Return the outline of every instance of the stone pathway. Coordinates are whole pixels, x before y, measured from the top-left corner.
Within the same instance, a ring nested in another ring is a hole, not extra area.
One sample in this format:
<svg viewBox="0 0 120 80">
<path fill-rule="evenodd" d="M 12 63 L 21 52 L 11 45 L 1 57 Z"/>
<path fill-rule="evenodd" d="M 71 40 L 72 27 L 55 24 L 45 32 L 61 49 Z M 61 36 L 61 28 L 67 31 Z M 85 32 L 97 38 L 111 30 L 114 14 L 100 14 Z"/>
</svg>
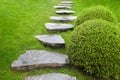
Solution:
<svg viewBox="0 0 120 80">
<path fill-rule="evenodd" d="M 69 59 L 67 55 L 59 53 L 46 51 L 47 50 L 27 50 L 24 54 L 20 55 L 17 60 L 16 60 L 12 63 L 11 68 L 15 70 L 23 70 L 23 71 L 36 69 L 40 68 L 51 67 L 61 67 L 66 65 L 69 64 Z M 74 11 L 70 10 L 74 4 L 75 3 L 69 0 L 63 0 L 65 1 L 60 1 L 62 2 L 58 5 L 53 7 L 56 8 L 54 9 L 60 9 L 55 12 L 57 13 L 55 14 L 64 15 L 62 16 L 52 16 L 50 17 L 51 21 L 55 21 L 53 22 L 49 22 L 45 24 L 45 28 L 49 31 L 56 32 L 61 31 L 65 31 L 73 29 L 73 25 L 71 24 L 69 24 L 65 23 L 65 22 L 71 22 L 73 21 L 78 17 L 74 16 L 68 16 L 68 15 L 76 13 Z M 53 48 L 64 48 L 65 46 L 65 42 L 61 35 L 54 34 L 48 35 L 50 34 L 44 34 L 42 35 L 36 35 L 35 38 L 37 38 L 43 45 Z M 30 76 L 25 78 L 25 80 L 77 80 L 76 77 L 73 77 L 66 74 L 58 73 L 47 73 L 49 74 L 44 74 L 36 76 Z M 64 22 L 64 23 L 55 23 L 56 22 Z M 62 9 L 64 10 L 59 10 Z"/>
<path fill-rule="evenodd" d="M 56 14 L 62 14 L 60 15 L 67 14 L 74 14 L 75 12 L 76 11 L 68 10 L 60 10 L 56 11 Z"/>
<path fill-rule="evenodd" d="M 38 68 L 51 67 L 60 67 L 65 65 L 69 63 L 69 60 L 67 55 L 53 52 L 49 52 L 44 50 L 29 50 L 24 53 L 25 54 L 20 55 L 18 59 L 13 62 L 11 66 L 13 68 L 11 69 L 18 70 L 30 70 Z"/>
<path fill-rule="evenodd" d="M 27 80 L 77 80 L 76 77 L 73 77 L 69 75 L 60 73 L 47 73 L 49 74 L 44 74 L 36 76 L 30 76 L 24 79 Z"/>
<path fill-rule="evenodd" d="M 59 6 L 54 6 L 55 9 L 71 9 L 73 7 L 69 6 L 63 6 L 57 5 Z"/>
<path fill-rule="evenodd" d="M 68 6 L 72 7 L 74 5 L 72 4 L 58 4 L 58 6 Z"/>
<path fill-rule="evenodd" d="M 35 38 L 36 38 L 46 46 L 52 47 L 55 48 L 65 47 L 65 42 L 63 38 L 62 39 L 61 35 L 58 35 L 54 34 L 52 35 L 36 35 Z"/>
<path fill-rule="evenodd" d="M 56 32 L 60 31 L 64 31 L 71 30 L 73 29 L 73 25 L 72 24 L 68 24 L 56 23 L 46 23 L 45 26 L 48 31 Z"/>
<path fill-rule="evenodd" d="M 51 16 L 50 19 L 55 22 L 70 22 L 74 21 L 77 17 L 75 16 Z"/>
<path fill-rule="evenodd" d="M 61 4 L 74 4 L 74 2 L 70 1 L 62 1 Z"/>
</svg>

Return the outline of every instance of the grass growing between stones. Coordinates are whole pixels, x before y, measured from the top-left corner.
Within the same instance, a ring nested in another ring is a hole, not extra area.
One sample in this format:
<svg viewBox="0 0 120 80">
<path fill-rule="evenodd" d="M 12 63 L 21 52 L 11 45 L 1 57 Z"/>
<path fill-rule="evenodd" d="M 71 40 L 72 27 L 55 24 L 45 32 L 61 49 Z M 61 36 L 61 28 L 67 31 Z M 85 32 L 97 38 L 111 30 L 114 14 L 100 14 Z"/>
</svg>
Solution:
<svg viewBox="0 0 120 80">
<path fill-rule="evenodd" d="M 33 37 L 37 34 L 48 34 L 47 30 L 45 29 L 44 25 L 45 23 L 50 21 L 49 16 L 52 15 L 56 15 L 53 6 L 60 3 L 60 0 L 17 0 L 0 0 L 0 80 L 22 80 L 26 77 L 30 75 L 38 75 L 43 73 L 54 72 L 60 72 L 68 74 L 75 76 L 77 76 L 78 80 L 94 80 L 94 78 L 90 76 L 84 74 L 75 68 L 73 67 L 68 66 L 58 69 L 60 68 L 55 69 L 47 68 L 40 70 L 35 70 L 26 72 L 14 71 L 10 69 L 10 66 L 13 61 L 17 59 L 17 57 L 24 53 L 27 50 L 35 49 L 42 50 L 48 50 L 50 51 L 63 52 L 64 54 L 65 50 L 63 49 L 52 49 L 48 47 L 45 47 L 36 39 Z M 87 7 L 93 6 L 96 5 L 103 5 L 110 8 L 117 16 L 119 20 L 120 18 L 120 14 L 119 16 L 120 10 L 119 3 L 120 1 L 116 0 L 104 0 L 100 1 L 92 0 L 73 0 L 76 4 L 74 5 L 74 9 L 78 15 L 80 11 Z M 68 41 L 72 31 L 66 31 L 68 32 L 56 33 L 62 35 L 66 42 Z M 53 33 L 48 33 L 50 34 L 52 34 Z"/>
</svg>

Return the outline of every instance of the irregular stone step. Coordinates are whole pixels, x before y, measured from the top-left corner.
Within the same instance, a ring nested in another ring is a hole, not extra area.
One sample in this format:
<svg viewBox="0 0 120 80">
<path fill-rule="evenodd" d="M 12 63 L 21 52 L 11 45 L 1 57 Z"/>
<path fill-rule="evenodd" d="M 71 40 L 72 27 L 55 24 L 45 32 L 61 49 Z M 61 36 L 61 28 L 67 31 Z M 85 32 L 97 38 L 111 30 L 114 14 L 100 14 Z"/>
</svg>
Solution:
<svg viewBox="0 0 120 80">
<path fill-rule="evenodd" d="M 59 10 L 55 12 L 57 13 L 55 14 L 74 14 L 75 12 L 76 11 L 68 10 Z"/>
<path fill-rule="evenodd" d="M 72 4 L 57 4 L 60 6 L 68 6 L 72 7 L 74 5 Z"/>
<path fill-rule="evenodd" d="M 74 16 L 52 16 L 49 18 L 53 21 L 60 22 L 69 22 L 73 21 L 78 17 Z"/>
<path fill-rule="evenodd" d="M 73 25 L 71 24 L 66 24 L 54 23 L 46 23 L 45 26 L 48 31 L 52 31 L 55 32 L 60 31 L 64 31 L 68 30 L 73 29 Z"/>
<path fill-rule="evenodd" d="M 27 51 L 23 54 L 20 56 L 19 57 L 19 58 L 12 63 L 11 68 L 15 70 L 30 70 L 39 68 L 50 67 L 60 67 L 65 65 L 69 63 L 69 60 L 67 55 L 53 52 L 49 52 L 44 50 L 29 50 Z"/>
<path fill-rule="evenodd" d="M 67 6 L 54 6 L 54 8 L 59 9 L 71 9 L 73 7 Z"/>
<path fill-rule="evenodd" d="M 62 1 L 61 4 L 74 4 L 74 2 L 70 1 Z"/>
<path fill-rule="evenodd" d="M 47 73 L 49 74 L 44 74 L 36 76 L 30 76 L 24 79 L 27 80 L 77 80 L 76 77 L 71 76 L 66 74 L 60 73 Z"/>
<path fill-rule="evenodd" d="M 65 47 L 65 42 L 63 38 L 62 39 L 61 35 L 55 35 L 57 34 L 53 35 L 36 35 L 35 37 L 46 46 L 48 46 L 54 48 L 60 48 Z"/>
</svg>

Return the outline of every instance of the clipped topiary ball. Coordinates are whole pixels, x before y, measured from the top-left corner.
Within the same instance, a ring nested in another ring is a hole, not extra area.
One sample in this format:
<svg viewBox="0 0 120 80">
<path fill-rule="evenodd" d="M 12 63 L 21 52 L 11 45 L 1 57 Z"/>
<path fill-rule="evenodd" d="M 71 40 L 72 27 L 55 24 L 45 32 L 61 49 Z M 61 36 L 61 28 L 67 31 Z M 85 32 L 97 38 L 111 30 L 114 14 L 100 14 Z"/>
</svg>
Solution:
<svg viewBox="0 0 120 80">
<path fill-rule="evenodd" d="M 106 20 L 110 22 L 116 23 L 117 21 L 117 19 L 112 12 L 108 9 L 102 6 L 98 6 L 94 7 L 88 8 L 82 11 L 80 15 L 80 17 L 79 15 L 75 22 L 75 27 L 78 26 L 84 22 L 88 20 L 95 19 L 101 19 Z"/>
<path fill-rule="evenodd" d="M 116 79 L 120 79 L 120 31 L 119 27 L 115 26 L 111 23 L 105 20 L 89 20 L 80 25 L 74 30 L 72 34 L 69 42 L 66 49 L 67 49 L 68 56 L 69 54 L 71 64 L 72 64 L 81 68 L 82 68 L 91 74 L 97 75 L 98 77 L 107 78 L 111 78 L 111 77 Z"/>
</svg>

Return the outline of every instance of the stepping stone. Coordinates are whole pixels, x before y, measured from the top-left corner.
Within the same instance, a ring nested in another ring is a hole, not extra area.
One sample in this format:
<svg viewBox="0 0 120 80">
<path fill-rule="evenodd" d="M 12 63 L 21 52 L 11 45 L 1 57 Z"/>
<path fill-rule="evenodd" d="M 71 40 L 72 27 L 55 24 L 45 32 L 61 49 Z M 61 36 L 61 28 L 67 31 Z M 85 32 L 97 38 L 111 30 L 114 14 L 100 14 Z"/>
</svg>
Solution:
<svg viewBox="0 0 120 80">
<path fill-rule="evenodd" d="M 71 76 L 66 74 L 58 73 L 47 73 L 49 74 L 44 74 L 36 76 L 30 76 L 24 79 L 27 80 L 77 80 L 76 77 Z"/>
<path fill-rule="evenodd" d="M 50 31 L 56 32 L 59 31 L 66 31 L 70 29 L 73 29 L 73 25 L 71 24 L 66 24 L 54 23 L 46 23 L 45 25 L 47 30 Z"/>
<path fill-rule="evenodd" d="M 53 21 L 60 22 L 69 22 L 73 21 L 78 17 L 74 16 L 52 16 L 49 18 Z"/>
<path fill-rule="evenodd" d="M 58 35 L 54 34 L 56 35 L 36 35 L 35 37 L 46 46 L 48 46 L 54 48 L 64 48 L 65 46 L 65 42 L 63 38 L 62 39 L 61 35 Z"/>
<path fill-rule="evenodd" d="M 59 4 L 59 6 L 70 6 L 70 7 L 74 5 L 72 4 Z"/>
<path fill-rule="evenodd" d="M 67 6 L 54 6 L 54 8 L 59 9 L 71 9 L 73 7 Z"/>
<path fill-rule="evenodd" d="M 61 67 L 65 65 L 69 64 L 69 60 L 67 55 L 53 52 L 49 52 L 44 50 L 29 50 L 27 51 L 23 54 L 19 56 L 19 58 L 12 63 L 11 68 L 15 70 L 24 70 L 22 71 L 37 69 L 37 68 L 52 67 Z"/>
<path fill-rule="evenodd" d="M 62 1 L 61 4 L 74 4 L 74 2 L 70 1 Z"/>
<path fill-rule="evenodd" d="M 68 10 L 59 10 L 55 12 L 57 13 L 55 14 L 74 14 L 75 12 L 76 11 Z"/>
</svg>

